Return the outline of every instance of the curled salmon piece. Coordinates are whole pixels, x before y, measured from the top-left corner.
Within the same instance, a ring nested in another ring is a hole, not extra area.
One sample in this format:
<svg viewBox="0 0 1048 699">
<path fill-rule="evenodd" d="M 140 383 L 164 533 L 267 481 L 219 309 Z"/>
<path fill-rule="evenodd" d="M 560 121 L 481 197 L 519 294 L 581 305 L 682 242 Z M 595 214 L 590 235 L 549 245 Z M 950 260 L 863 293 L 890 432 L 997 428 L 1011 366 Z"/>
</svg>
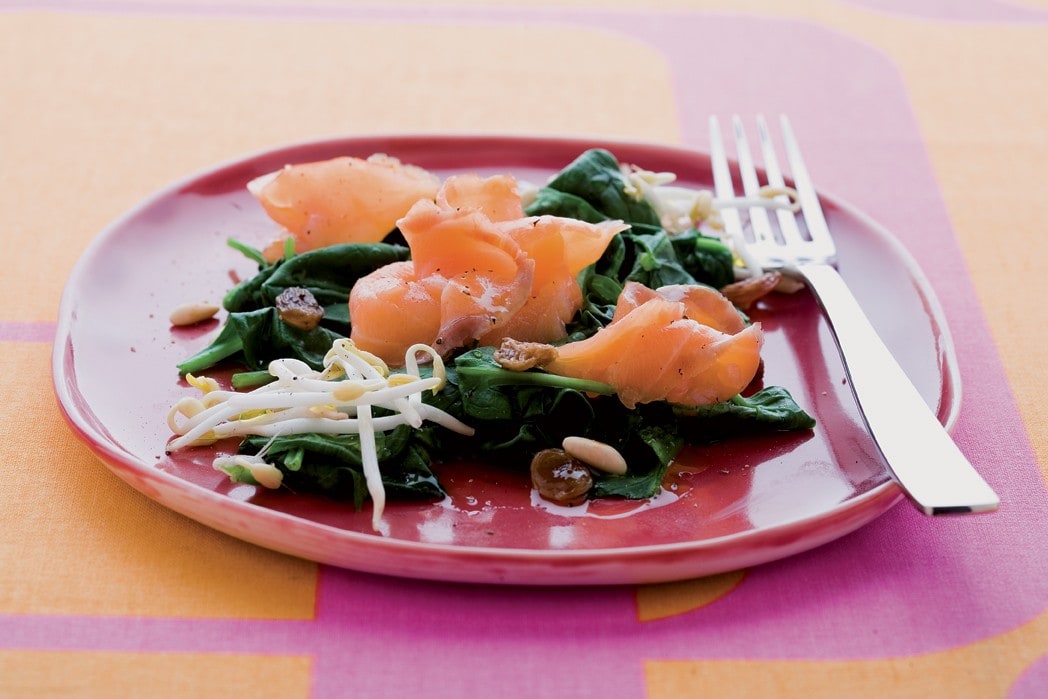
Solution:
<svg viewBox="0 0 1048 699">
<path fill-rule="evenodd" d="M 434 344 L 442 354 L 461 347 L 508 321 L 526 302 L 533 283 L 535 264 L 512 238 L 505 236 L 482 213 L 469 209 L 450 210 L 421 200 L 398 225 L 410 247 L 418 278 L 443 278 L 446 285 L 441 294 L 441 327 Z"/>
<path fill-rule="evenodd" d="M 446 178 L 436 198 L 437 205 L 449 208 L 477 210 L 497 224 L 500 231 L 512 238 L 536 265 L 531 292 L 525 305 L 505 323 L 494 326 L 479 340 L 482 345 L 497 346 L 506 338 L 529 342 L 551 342 L 566 336 L 565 327 L 582 305 L 582 293 L 576 278 L 582 269 L 598 260 L 614 235 L 628 228 L 622 221 L 608 221 L 596 224 L 573 219 L 553 216 L 525 217 L 517 180 L 511 175 L 480 176 L 473 173 Z"/>
<path fill-rule="evenodd" d="M 518 219 L 501 223 L 500 228 L 517 242 L 535 264 L 535 275 L 531 292 L 525 305 L 504 325 L 494 329 L 481 338 L 481 344 L 497 346 L 506 338 L 530 342 L 552 342 L 566 336 L 566 327 L 582 305 L 583 298 L 576 278 L 582 269 L 598 260 L 614 236 L 629 227 L 621 221 L 606 221 L 594 224 L 578 220 L 553 216 L 542 216 Z"/>
<path fill-rule="evenodd" d="M 737 326 L 727 311 L 709 313 L 708 317 L 723 317 L 734 330 L 720 330 L 689 316 L 689 308 L 697 315 L 691 292 L 670 286 L 665 294 L 630 281 L 618 299 L 623 312 L 617 312 L 610 324 L 585 340 L 566 344 L 558 348 L 557 358 L 545 366 L 546 371 L 559 375 L 603 382 L 613 386 L 621 401 L 630 408 L 642 403 L 663 400 L 686 406 L 709 405 L 727 400 L 740 392 L 751 382 L 759 368 L 763 334 L 759 324 Z M 716 306 L 703 292 L 702 306 Z M 728 300 L 721 297 L 723 303 L 738 317 Z"/>
<path fill-rule="evenodd" d="M 410 260 L 389 264 L 360 279 L 351 291 L 349 306 L 352 327 L 351 338 L 358 348 L 374 354 L 391 366 L 401 366 L 408 348 L 419 342 L 434 343 L 441 329 L 441 314 L 440 299 L 445 283 L 440 277 L 418 278 L 414 265 Z"/>
<path fill-rule="evenodd" d="M 357 345 L 393 364 L 401 362 L 406 347 L 419 342 L 434 345 L 444 355 L 472 343 L 497 346 L 506 337 L 532 342 L 549 342 L 565 337 L 565 326 L 582 305 L 582 295 L 575 277 L 603 254 L 613 236 L 628 227 L 618 220 L 596 224 L 553 216 L 525 217 L 516 181 L 510 174 L 486 177 L 470 174 L 447 177 L 434 199 L 418 201 L 397 224 L 411 251 L 411 263 L 377 271 L 357 281 L 350 295 L 351 337 Z"/>
<path fill-rule="evenodd" d="M 746 326 L 746 321 L 726 296 L 712 287 L 692 284 L 666 285 L 654 290 L 635 282 L 627 282 L 617 301 L 612 323 L 646 301 L 659 298 L 683 303 L 685 317 L 725 333 L 734 334 L 743 330 Z"/>
<path fill-rule="evenodd" d="M 496 175 L 488 177 L 482 177 L 476 174 L 464 174 L 447 177 L 436 196 L 436 203 L 443 208 L 478 210 L 493 222 L 503 222 L 524 218 L 524 211 L 516 179 L 510 175 Z"/>
<path fill-rule="evenodd" d="M 351 338 L 360 348 L 375 354 L 391 365 L 402 365 L 404 352 L 413 344 L 421 342 L 435 347 L 443 355 L 473 343 L 490 330 L 503 324 L 526 303 L 532 285 L 534 264 L 511 238 L 500 232 L 486 216 L 474 209 L 451 209 L 427 200 L 419 200 L 397 224 L 411 250 L 412 260 L 385 266 L 358 280 L 351 292 L 349 302 Z"/>
<path fill-rule="evenodd" d="M 279 171 L 257 178 L 248 184 L 248 189 L 259 201 L 268 215 L 285 229 L 286 235 L 266 248 L 263 253 L 270 262 L 282 256 L 286 236 L 294 237 L 296 251 L 301 252 L 340 243 L 380 241 L 396 227 L 396 221 L 405 215 L 413 204 L 420 199 L 434 199 L 440 187 L 440 179 L 428 171 L 382 154 L 376 154 L 364 159 L 346 156 L 320 161 L 286 166 Z"/>
</svg>

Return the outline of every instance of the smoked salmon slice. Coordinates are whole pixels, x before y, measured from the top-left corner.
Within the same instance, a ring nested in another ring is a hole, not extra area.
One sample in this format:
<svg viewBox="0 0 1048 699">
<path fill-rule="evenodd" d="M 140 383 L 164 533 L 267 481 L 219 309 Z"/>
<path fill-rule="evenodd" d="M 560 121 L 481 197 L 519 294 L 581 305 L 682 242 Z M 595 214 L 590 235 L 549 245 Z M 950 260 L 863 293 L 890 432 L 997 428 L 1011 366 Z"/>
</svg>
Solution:
<svg viewBox="0 0 1048 699">
<path fill-rule="evenodd" d="M 441 277 L 418 278 L 412 261 L 391 263 L 360 279 L 352 290 L 349 301 L 349 309 L 352 323 L 351 338 L 358 347 L 379 357 L 390 366 L 401 366 L 408 348 L 420 341 L 432 344 L 439 335 L 441 327 L 440 297 L 446 281 Z"/>
<path fill-rule="evenodd" d="M 504 325 L 493 329 L 480 339 L 482 345 L 498 346 L 505 337 L 531 342 L 553 342 L 566 336 L 566 327 L 582 305 L 583 300 L 577 277 L 581 270 L 599 259 L 614 236 L 629 227 L 621 221 L 606 221 L 594 224 L 578 220 L 553 216 L 540 216 L 508 221 L 500 225 L 501 230 L 513 238 L 535 263 L 535 276 L 531 292 L 524 306 Z"/>
<path fill-rule="evenodd" d="M 428 343 L 444 355 L 475 341 L 484 334 L 504 323 L 525 304 L 532 286 L 534 264 L 511 238 L 501 233 L 487 217 L 475 209 L 451 209 L 427 200 L 419 200 L 397 224 L 411 250 L 412 260 L 386 266 L 358 280 L 351 291 L 349 302 L 351 338 L 360 348 L 375 354 L 391 365 L 402 365 L 406 349 L 416 343 Z"/>
<path fill-rule="evenodd" d="M 587 339 L 559 346 L 556 358 L 544 367 L 546 371 L 563 376 L 599 381 L 613 386 L 623 404 L 631 408 L 641 403 L 663 400 L 686 406 L 709 405 L 727 400 L 739 393 L 752 381 L 759 368 L 763 335 L 759 323 L 747 326 L 726 298 L 719 304 L 704 292 L 696 293 L 703 303 L 696 304 L 689 290 L 680 287 L 652 290 L 634 282 L 628 282 L 619 298 L 616 313 L 611 323 Z M 722 324 L 723 330 L 689 316 L 700 311 L 702 316 Z M 704 310 L 722 304 L 723 309 Z"/>
<path fill-rule="evenodd" d="M 613 236 L 629 226 L 617 220 L 596 224 L 553 216 L 525 217 L 516 180 L 507 174 L 489 177 L 467 174 L 447 177 L 433 200 L 419 200 L 397 224 L 411 251 L 411 261 L 377 271 L 358 280 L 350 294 L 349 307 L 353 342 L 392 365 L 402 364 L 404 351 L 414 343 L 431 344 L 443 355 L 472 344 L 496 345 L 508 336 L 522 341 L 549 342 L 565 337 L 565 325 L 581 307 L 582 295 L 575 277 L 603 254 Z"/>
<path fill-rule="evenodd" d="M 534 342 L 551 342 L 565 337 L 565 327 L 582 305 L 582 294 L 576 279 L 580 271 L 600 258 L 614 235 L 628 228 L 622 221 L 607 221 L 597 224 L 555 216 L 526 217 L 524 211 L 517 181 L 512 175 L 479 176 L 474 173 L 447 177 L 436 199 L 438 205 L 459 209 L 477 209 L 498 225 L 500 231 L 512 237 L 536 266 L 531 292 L 524 306 L 505 323 L 493 327 L 478 341 L 483 345 L 497 346 L 505 338 Z"/>
<path fill-rule="evenodd" d="M 435 174 L 388 156 L 376 154 L 364 159 L 347 156 L 316 162 L 289 165 L 278 171 L 258 178 L 248 184 L 248 189 L 259 201 L 270 218 L 282 226 L 287 233 L 264 250 L 265 257 L 271 261 L 283 256 L 284 237 L 294 237 L 296 253 L 340 243 L 379 242 L 395 228 L 397 220 L 405 215 L 413 204 L 420 199 L 433 199 L 439 190 L 440 180 Z"/>
<path fill-rule="evenodd" d="M 735 334 L 746 328 L 746 321 L 734 305 L 719 291 L 711 287 L 695 284 L 684 284 L 661 286 L 656 291 L 636 282 L 627 282 L 617 301 L 612 323 L 646 301 L 659 298 L 684 304 L 684 313 L 686 317 L 725 333 Z"/>
<path fill-rule="evenodd" d="M 523 218 L 524 212 L 516 178 L 510 175 L 496 175 L 488 177 L 482 177 L 476 174 L 470 173 L 447 177 L 436 196 L 436 203 L 442 207 L 453 209 L 471 209 L 478 210 L 494 222 L 510 221 Z"/>
</svg>

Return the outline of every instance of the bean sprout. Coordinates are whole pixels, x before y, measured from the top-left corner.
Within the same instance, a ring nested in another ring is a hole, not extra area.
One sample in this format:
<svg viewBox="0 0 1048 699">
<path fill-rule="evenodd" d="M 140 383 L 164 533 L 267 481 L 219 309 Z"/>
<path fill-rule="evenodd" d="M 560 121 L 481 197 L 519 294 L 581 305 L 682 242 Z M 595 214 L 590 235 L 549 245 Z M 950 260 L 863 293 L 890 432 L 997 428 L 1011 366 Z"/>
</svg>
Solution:
<svg viewBox="0 0 1048 699">
<path fill-rule="evenodd" d="M 661 226 L 671 235 L 679 234 L 705 223 L 714 235 L 731 249 L 737 260 L 737 276 L 746 277 L 759 275 L 762 271 L 761 266 L 749 251 L 745 240 L 741 235 L 725 232 L 719 212 L 725 209 L 745 210 L 754 208 L 783 209 L 796 212 L 800 207 L 796 190 L 789 187 L 762 186 L 755 196 L 744 196 L 725 199 L 717 198 L 708 190 L 673 185 L 677 175 L 669 172 L 655 172 L 624 164 L 621 170 L 627 182 L 626 193 L 638 200 L 647 200 L 659 215 Z"/>
<path fill-rule="evenodd" d="M 446 412 L 421 400 L 425 390 L 439 391 L 447 380 L 444 365 L 436 350 L 424 344 L 413 345 L 405 353 L 405 372 L 391 374 L 383 360 L 356 347 L 350 339 L 337 339 L 325 357 L 323 371 L 316 371 L 298 359 L 275 359 L 268 367 L 275 381 L 246 393 L 224 390 L 212 379 L 187 375 L 187 382 L 201 391 L 201 397 L 185 397 L 176 402 L 167 415 L 168 427 L 178 436 L 168 444 L 169 451 L 210 444 L 228 437 L 253 435 L 273 437 L 302 433 L 359 434 L 365 483 L 373 503 L 373 528 L 380 532 L 385 500 L 374 435 L 406 424 L 418 429 L 426 420 L 466 436 L 474 433 L 472 428 Z M 264 459 L 272 440 L 255 455 L 218 456 L 213 463 L 215 469 L 245 468 L 262 487 L 277 488 L 282 484 L 282 472 Z M 419 373 L 419 353 L 428 355 L 432 362 L 432 376 L 423 378 Z M 372 407 L 380 407 L 391 414 L 374 417 Z"/>
</svg>

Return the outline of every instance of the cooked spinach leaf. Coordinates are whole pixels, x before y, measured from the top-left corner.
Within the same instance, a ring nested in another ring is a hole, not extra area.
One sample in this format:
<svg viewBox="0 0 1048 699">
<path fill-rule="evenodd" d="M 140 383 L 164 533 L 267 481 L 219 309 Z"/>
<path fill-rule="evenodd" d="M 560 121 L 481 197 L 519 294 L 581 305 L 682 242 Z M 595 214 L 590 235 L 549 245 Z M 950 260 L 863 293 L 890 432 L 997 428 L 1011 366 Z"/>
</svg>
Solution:
<svg viewBox="0 0 1048 699">
<path fill-rule="evenodd" d="M 619 291 L 626 281 L 636 281 L 653 288 L 669 284 L 703 284 L 720 288 L 734 281 L 734 261 L 730 249 L 718 240 L 694 229 L 671 237 L 661 226 L 657 213 L 646 200 L 639 200 L 629 192 L 618 162 L 610 152 L 602 149 L 593 149 L 583 153 L 542 188 L 526 210 L 529 215 L 547 214 L 581 219 L 593 223 L 610 219 L 621 219 L 632 227 L 613 239 L 602 257 L 593 267 L 583 271 L 580 282 L 585 298 L 585 304 L 571 331 L 590 334 L 609 320 Z"/>
<path fill-rule="evenodd" d="M 593 497 L 607 497 L 616 496 L 631 499 L 653 498 L 659 492 L 666 470 L 683 445 L 684 440 L 678 435 L 672 422 L 662 423 L 642 413 L 638 413 L 635 420 L 638 424 L 630 426 L 620 437 L 620 443 L 615 445 L 623 455 L 629 465 L 627 473 L 621 476 L 595 472 Z"/>
<path fill-rule="evenodd" d="M 610 220 L 608 216 L 600 212 L 590 203 L 578 195 L 554 189 L 547 185 L 538 191 L 534 200 L 527 206 L 526 213 L 531 216 L 553 215 L 581 220 L 590 223 L 598 223 L 605 220 Z"/>
<path fill-rule="evenodd" d="M 321 326 L 309 331 L 299 329 L 283 322 L 273 306 L 251 311 L 231 313 L 222 329 L 209 345 L 177 366 L 180 374 L 199 373 L 225 360 L 236 359 L 252 370 L 262 370 L 275 358 L 294 358 L 302 360 L 318 371 L 322 369 L 324 357 L 340 334 Z"/>
<path fill-rule="evenodd" d="M 737 396 L 730 400 L 709 406 L 694 408 L 677 407 L 676 412 L 682 434 L 691 442 L 711 442 L 746 435 L 752 435 L 765 432 L 809 429 L 815 426 L 815 420 L 801 408 L 785 388 L 777 386 L 769 386 L 748 397 Z"/>
<path fill-rule="evenodd" d="M 502 369 L 492 358 L 494 348 L 479 348 L 459 356 L 448 379 L 457 385 L 463 420 L 474 426 L 478 433 L 468 442 L 479 459 L 498 461 L 525 468 L 535 452 L 547 448 L 559 448 L 565 437 L 581 434 L 614 446 L 627 460 L 629 471 L 624 477 L 595 473 L 595 495 L 599 497 L 613 495 L 638 498 L 650 497 L 657 493 L 666 467 L 678 452 L 682 442 L 676 434 L 673 413 L 666 404 L 653 404 L 629 410 L 613 395 L 609 386 L 595 382 L 556 376 L 540 371 L 513 372 Z"/>
<path fill-rule="evenodd" d="M 650 203 L 629 193 L 628 183 L 615 156 L 607 150 L 596 148 L 585 151 L 555 176 L 545 187 L 547 192 L 540 192 L 536 200 L 525 209 L 528 215 L 552 214 L 576 217 L 593 222 L 594 212 L 606 219 L 622 220 L 628 223 L 659 225 L 659 217 Z M 567 197 L 553 193 L 560 193 L 573 196 Z M 580 205 L 579 200 L 589 206 Z"/>
<path fill-rule="evenodd" d="M 350 291 L 358 279 L 387 264 L 408 259 L 410 251 L 405 246 L 382 243 L 352 243 L 334 245 L 293 255 L 270 264 L 263 264 L 256 275 L 242 282 L 229 291 L 223 301 L 224 308 L 231 312 L 250 311 L 272 306 L 277 296 L 287 288 L 296 287 L 308 289 L 325 311 L 323 325 L 344 335 L 349 335 L 350 323 L 347 305 Z"/>
<path fill-rule="evenodd" d="M 240 358 L 249 370 L 263 370 L 271 360 L 283 357 L 299 358 L 317 370 L 321 369 L 323 358 L 335 339 L 349 335 L 351 327 L 348 309 L 349 292 L 358 279 L 387 264 L 409 258 L 409 248 L 386 243 L 335 245 L 282 258 L 272 263 L 266 263 L 259 252 L 232 240 L 231 245 L 252 259 L 261 260 L 259 272 L 230 289 L 222 303 L 230 313 L 225 324 L 210 345 L 178 365 L 179 374 L 200 372 L 226 359 Z M 274 307 L 276 296 L 291 286 L 308 289 L 325 311 L 321 327 L 304 332 L 281 321 Z"/>
<path fill-rule="evenodd" d="M 359 510 L 368 496 L 363 470 L 359 435 L 325 435 L 308 433 L 273 438 L 253 436 L 247 437 L 240 446 L 240 453 L 255 454 L 265 447 L 267 460 L 283 472 L 283 485 L 293 491 L 321 493 L 338 500 L 352 501 Z M 375 438 L 385 492 L 390 499 L 440 499 L 446 494 L 430 469 L 433 450 L 439 449 L 437 431 L 427 427 L 417 430 L 403 424 L 389 432 L 375 434 Z M 250 473 L 231 474 L 232 477 L 251 483 Z"/>
<path fill-rule="evenodd" d="M 639 233 L 635 227 L 613 238 L 603 256 L 595 263 L 581 272 L 577 280 L 583 293 L 583 305 L 568 327 L 569 339 L 574 340 L 585 338 L 611 322 L 618 297 L 627 281 L 634 281 L 653 289 L 672 284 L 703 284 L 719 288 L 733 280 L 731 251 L 719 241 L 694 231 L 672 237 L 660 228 Z"/>
<path fill-rule="evenodd" d="M 719 289 L 735 281 L 734 258 L 731 251 L 726 245 L 716 238 L 704 235 L 695 229 L 670 237 L 678 264 L 698 282 Z"/>
<path fill-rule="evenodd" d="M 562 377 L 538 371 L 522 372 L 505 370 L 493 360 L 494 347 L 483 347 L 463 353 L 455 360 L 448 381 L 457 387 L 458 405 L 450 406 L 450 410 L 458 410 L 460 419 L 475 427 L 477 432 L 471 440 L 471 451 L 517 462 L 526 463 L 535 451 L 559 445 L 565 436 L 590 433 L 599 418 L 587 393 L 612 394 L 612 387 L 596 382 Z"/>
</svg>

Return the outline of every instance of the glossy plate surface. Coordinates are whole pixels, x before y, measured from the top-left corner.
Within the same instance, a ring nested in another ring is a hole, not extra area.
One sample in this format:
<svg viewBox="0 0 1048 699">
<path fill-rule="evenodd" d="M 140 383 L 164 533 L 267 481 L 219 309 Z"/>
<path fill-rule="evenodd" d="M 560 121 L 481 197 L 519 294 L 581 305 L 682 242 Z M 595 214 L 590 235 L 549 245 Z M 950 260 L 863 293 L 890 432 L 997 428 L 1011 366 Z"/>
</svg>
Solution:
<svg viewBox="0 0 1048 699">
<path fill-rule="evenodd" d="M 752 315 L 766 328 L 764 384 L 784 385 L 819 422 L 815 431 L 688 448 L 668 475 L 664 494 L 651 503 L 602 502 L 571 510 L 535 506 L 526 474 L 467 464 L 442 467 L 438 474 L 450 493 L 447 502 L 391 504 L 387 510 L 389 537 L 370 531 L 370 505 L 360 512 L 326 499 L 229 483 L 210 466 L 216 447 L 165 456 L 167 410 L 178 398 L 194 393 L 179 378 L 174 365 L 207 343 L 222 318 L 195 329 L 173 329 L 167 319 L 172 308 L 189 301 L 218 301 L 236 278 L 253 275 L 254 265 L 224 243 L 229 236 L 260 247 L 274 238 L 277 229 L 245 189 L 248 180 L 289 163 L 383 152 L 444 175 L 456 172 L 509 173 L 539 184 L 590 146 L 608 147 L 620 160 L 655 170 L 676 172 L 682 184 L 711 187 L 708 156 L 692 151 L 633 143 L 503 137 L 393 136 L 314 142 L 257 154 L 191 177 L 153 196 L 103 232 L 82 256 L 65 289 L 53 357 L 54 386 L 61 408 L 73 429 L 111 470 L 150 499 L 232 536 L 311 560 L 368 572 L 439 580 L 521 584 L 613 584 L 670 581 L 747 567 L 807 550 L 851 532 L 885 512 L 901 498 L 863 428 L 827 325 L 807 292 L 777 297 Z M 937 303 L 915 263 L 889 234 L 848 206 L 824 196 L 827 218 L 840 246 L 840 270 L 889 346 L 944 424 L 951 425 L 958 409 L 959 393 L 953 349 Z"/>
</svg>

